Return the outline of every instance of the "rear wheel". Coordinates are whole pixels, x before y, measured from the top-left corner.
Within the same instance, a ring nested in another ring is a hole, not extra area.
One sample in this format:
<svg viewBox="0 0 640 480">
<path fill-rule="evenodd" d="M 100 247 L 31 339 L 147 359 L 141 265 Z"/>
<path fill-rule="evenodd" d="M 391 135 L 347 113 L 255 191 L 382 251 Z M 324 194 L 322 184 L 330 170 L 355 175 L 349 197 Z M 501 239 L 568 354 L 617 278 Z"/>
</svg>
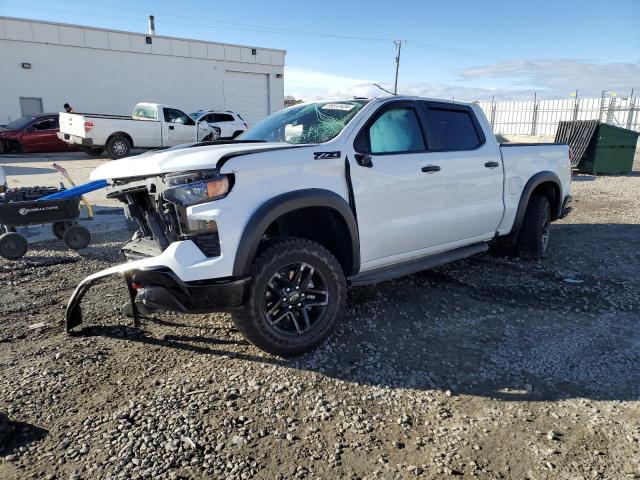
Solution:
<svg viewBox="0 0 640 480">
<path fill-rule="evenodd" d="M 239 331 L 252 343 L 270 353 L 283 356 L 297 355 L 311 350 L 327 339 L 343 317 L 346 297 L 346 282 L 342 270 L 335 257 L 321 245 L 308 240 L 293 238 L 277 242 L 265 250 L 257 257 L 251 270 L 252 280 L 246 306 L 234 315 L 234 322 Z"/>
<path fill-rule="evenodd" d="M 16 260 L 24 256 L 28 249 L 28 244 L 26 239 L 18 233 L 14 232 L 7 232 L 0 235 L 0 256 L 9 260 Z"/>
<path fill-rule="evenodd" d="M 66 229 L 63 235 L 63 240 L 66 246 L 71 249 L 76 250 L 86 248 L 90 244 L 91 240 L 91 235 L 88 229 L 82 226 L 78 225 L 73 225 Z"/>
<path fill-rule="evenodd" d="M 114 136 L 108 140 L 106 147 L 107 152 L 112 159 L 117 159 L 125 157 L 129 155 L 131 147 L 131 143 L 126 137 L 122 136 Z"/>
<path fill-rule="evenodd" d="M 232 139 L 234 139 L 241 135 L 241 134 L 245 132 L 241 131 L 237 131 L 232 135 Z"/>
<path fill-rule="evenodd" d="M 549 202 L 546 196 L 538 195 L 533 195 L 529 201 L 521 229 L 519 233 L 517 245 L 518 254 L 521 258 L 526 259 L 539 260 L 546 256 L 548 249 L 550 237 L 551 212 Z"/>
<path fill-rule="evenodd" d="M 52 225 L 52 229 L 53 233 L 58 239 L 62 239 L 64 235 L 66 229 L 76 224 L 76 222 L 68 221 L 62 221 L 58 222 L 54 222 Z"/>
</svg>

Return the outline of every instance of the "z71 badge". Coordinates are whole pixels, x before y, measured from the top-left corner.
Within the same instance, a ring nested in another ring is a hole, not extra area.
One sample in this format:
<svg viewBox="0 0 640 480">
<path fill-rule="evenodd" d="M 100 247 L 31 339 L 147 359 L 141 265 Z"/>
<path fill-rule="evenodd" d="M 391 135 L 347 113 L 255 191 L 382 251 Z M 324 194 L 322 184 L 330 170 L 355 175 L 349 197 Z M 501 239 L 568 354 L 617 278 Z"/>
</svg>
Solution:
<svg viewBox="0 0 640 480">
<path fill-rule="evenodd" d="M 339 151 L 333 151 L 329 152 L 314 152 L 314 158 L 315 160 L 322 159 L 331 159 L 340 158 L 341 156 L 341 152 Z"/>
</svg>

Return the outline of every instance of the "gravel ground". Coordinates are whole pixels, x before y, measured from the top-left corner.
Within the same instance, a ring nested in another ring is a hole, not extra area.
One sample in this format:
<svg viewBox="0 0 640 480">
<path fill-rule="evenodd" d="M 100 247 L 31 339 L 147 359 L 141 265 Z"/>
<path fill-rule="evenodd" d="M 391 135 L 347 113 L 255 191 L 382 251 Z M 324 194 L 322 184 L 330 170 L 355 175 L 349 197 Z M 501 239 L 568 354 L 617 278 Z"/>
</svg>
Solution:
<svg viewBox="0 0 640 480">
<path fill-rule="evenodd" d="M 61 323 L 64 307 L 76 283 L 88 273 L 118 262 L 123 233 L 99 234 L 94 246 L 79 254 L 65 250 L 58 242 L 37 243 L 22 263 L 1 262 L 0 403 L 0 478 L 75 479 L 116 478 L 297 478 L 440 478 L 446 476 L 525 479 L 640 478 L 640 195 L 639 172 L 619 177 L 578 177 L 574 183 L 575 209 L 570 217 L 553 225 L 550 258 L 534 264 L 487 254 L 380 285 L 350 289 L 346 319 L 340 331 L 316 352 L 291 360 L 272 357 L 247 344 L 234 329 L 227 314 L 193 315 L 166 314 L 149 316 L 139 332 L 117 310 L 127 293 L 116 279 L 95 288 L 85 301 L 86 324 L 75 337 L 66 336 Z"/>
</svg>

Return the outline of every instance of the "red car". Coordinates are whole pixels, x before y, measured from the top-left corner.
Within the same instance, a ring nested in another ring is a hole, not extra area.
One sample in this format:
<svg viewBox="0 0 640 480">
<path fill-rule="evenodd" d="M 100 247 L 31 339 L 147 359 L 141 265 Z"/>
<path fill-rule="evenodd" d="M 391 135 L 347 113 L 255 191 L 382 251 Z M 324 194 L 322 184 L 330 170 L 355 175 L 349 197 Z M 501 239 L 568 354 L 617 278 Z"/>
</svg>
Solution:
<svg viewBox="0 0 640 480">
<path fill-rule="evenodd" d="M 0 128 L 0 153 L 17 152 L 21 153 L 44 152 L 52 152 L 71 151 L 76 149 L 56 137 L 59 130 L 59 117 L 58 113 L 48 113 L 22 117 Z"/>
</svg>

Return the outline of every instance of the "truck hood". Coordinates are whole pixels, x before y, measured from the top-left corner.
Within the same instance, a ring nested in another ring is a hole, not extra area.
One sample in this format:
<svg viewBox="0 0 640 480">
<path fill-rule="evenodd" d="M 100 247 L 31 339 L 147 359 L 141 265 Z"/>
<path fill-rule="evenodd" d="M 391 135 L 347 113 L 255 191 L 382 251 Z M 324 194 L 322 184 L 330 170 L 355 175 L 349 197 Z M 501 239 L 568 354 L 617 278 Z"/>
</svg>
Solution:
<svg viewBox="0 0 640 480">
<path fill-rule="evenodd" d="M 175 172 L 216 168 L 218 161 L 222 159 L 239 155 L 284 148 L 290 148 L 298 146 L 285 143 L 257 143 L 235 143 L 215 145 L 197 146 L 183 145 L 164 150 L 154 151 L 106 163 L 93 170 L 90 175 L 90 180 L 111 179 L 118 179 L 136 177 L 143 177 Z"/>
</svg>

